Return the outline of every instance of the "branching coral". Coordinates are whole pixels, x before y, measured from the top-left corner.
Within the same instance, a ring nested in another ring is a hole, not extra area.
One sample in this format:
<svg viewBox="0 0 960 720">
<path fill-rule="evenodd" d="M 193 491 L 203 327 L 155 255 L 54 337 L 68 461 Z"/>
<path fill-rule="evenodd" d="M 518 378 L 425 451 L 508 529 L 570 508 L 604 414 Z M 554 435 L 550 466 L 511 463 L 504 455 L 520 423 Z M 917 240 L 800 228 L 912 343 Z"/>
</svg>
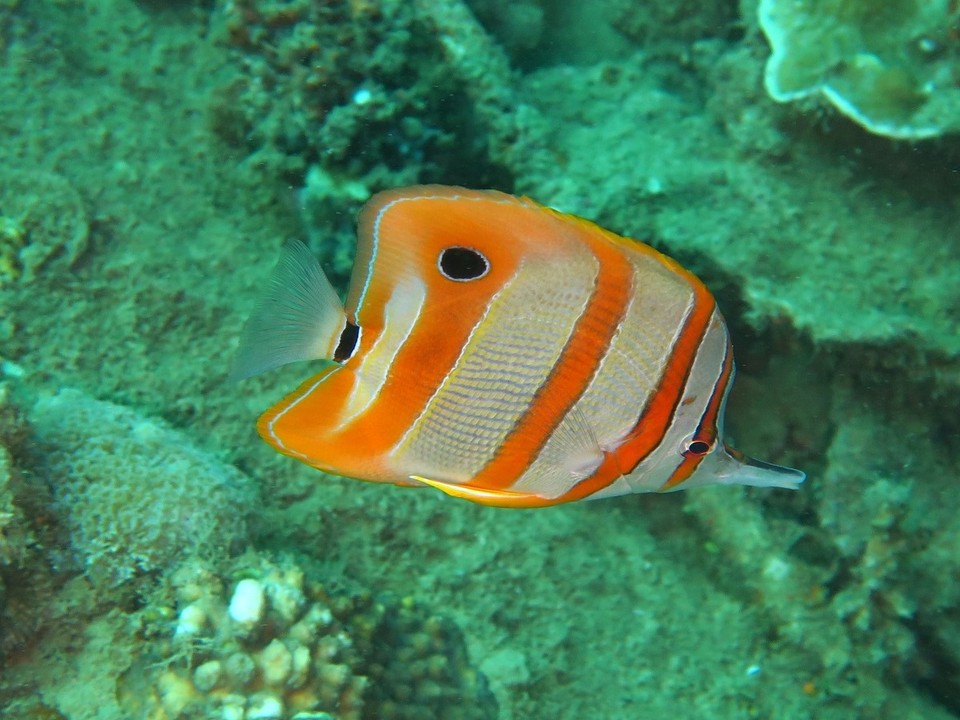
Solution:
<svg viewBox="0 0 960 720">
<path fill-rule="evenodd" d="M 374 600 L 369 594 L 333 595 L 317 582 L 309 582 L 297 566 L 245 555 L 234 568 L 239 580 L 225 580 L 199 563 L 187 563 L 171 576 L 177 610 L 155 607 L 147 611 L 161 630 L 145 629 L 153 641 L 150 657 L 130 668 L 118 684 L 121 703 L 133 716 L 164 720 L 218 717 L 227 720 L 411 720 L 418 718 L 455 718 L 459 720 L 485 720 L 496 716 L 496 704 L 484 688 L 482 677 L 469 665 L 459 631 L 448 621 L 429 615 L 411 600 Z M 165 618 L 176 616 L 171 625 Z"/>
</svg>

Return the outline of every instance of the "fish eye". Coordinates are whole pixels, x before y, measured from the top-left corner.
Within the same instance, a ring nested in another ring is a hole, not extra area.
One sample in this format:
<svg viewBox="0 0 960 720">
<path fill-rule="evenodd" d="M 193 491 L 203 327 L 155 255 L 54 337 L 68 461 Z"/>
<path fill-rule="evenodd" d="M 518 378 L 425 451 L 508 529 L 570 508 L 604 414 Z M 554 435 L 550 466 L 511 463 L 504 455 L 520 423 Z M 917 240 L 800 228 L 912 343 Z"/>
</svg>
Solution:
<svg viewBox="0 0 960 720">
<path fill-rule="evenodd" d="M 334 353 L 334 360 L 340 364 L 351 358 L 355 352 L 357 347 L 360 335 L 360 327 L 347 321 L 346 321 L 337 346 Z"/>
<path fill-rule="evenodd" d="M 694 439 L 688 443 L 685 455 L 686 454 L 696 455 L 698 456 L 707 454 L 711 449 L 711 444 L 705 441 Z"/>
<path fill-rule="evenodd" d="M 483 254 L 471 248 L 456 246 L 443 249 L 438 259 L 438 267 L 441 273 L 448 279 L 460 282 L 474 280 L 484 276 L 489 271 L 489 262 Z"/>
</svg>

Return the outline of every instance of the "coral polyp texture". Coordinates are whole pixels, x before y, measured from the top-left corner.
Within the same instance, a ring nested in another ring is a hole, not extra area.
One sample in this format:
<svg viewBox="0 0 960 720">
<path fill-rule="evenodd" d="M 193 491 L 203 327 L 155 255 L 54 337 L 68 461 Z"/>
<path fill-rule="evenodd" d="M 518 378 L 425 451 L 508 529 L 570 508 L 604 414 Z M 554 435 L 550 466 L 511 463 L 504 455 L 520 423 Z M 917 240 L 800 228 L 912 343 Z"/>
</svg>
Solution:
<svg viewBox="0 0 960 720">
<path fill-rule="evenodd" d="M 123 406 L 96 400 L 77 390 L 65 389 L 54 395 L 39 399 L 30 415 L 38 439 L 48 451 L 46 466 L 54 490 L 55 504 L 77 552 L 94 580 L 110 585 L 127 580 L 138 573 L 159 571 L 189 554 L 201 556 L 224 554 L 246 542 L 247 530 L 246 518 L 258 496 L 252 481 L 237 469 L 218 462 L 192 445 L 184 436 Z"/>
<path fill-rule="evenodd" d="M 171 583 L 176 608 L 156 606 L 146 613 L 153 618 L 175 618 L 145 623 L 145 634 L 154 638 L 152 651 L 126 672 L 117 685 L 120 704 L 131 716 L 160 720 L 219 718 L 226 720 L 401 720 L 421 718 L 480 720 L 496 717 L 496 704 L 484 687 L 483 677 L 468 664 L 461 634 L 450 622 L 429 614 L 411 600 L 375 600 L 368 594 L 332 594 L 321 584 L 308 581 L 299 567 L 246 555 L 237 562 L 235 581 L 220 577 L 200 563 L 187 563 L 172 574 Z"/>
<path fill-rule="evenodd" d="M 928 138 L 960 130 L 960 4 L 951 0 L 761 0 L 758 19 L 773 49 L 765 72 L 765 85 L 771 97 L 782 102 L 820 94 L 845 115 L 875 134 L 902 139 Z"/>
<path fill-rule="evenodd" d="M 0 667 L 6 662 L 10 653 L 26 646 L 37 637 L 46 619 L 42 604 L 37 597 L 50 592 L 54 582 L 51 570 L 43 555 L 44 542 L 48 540 L 39 530 L 37 521 L 50 501 L 50 493 L 42 482 L 38 482 L 35 475 L 19 466 L 18 460 L 24 455 L 29 436 L 23 411 L 13 402 L 10 383 L 0 380 Z"/>
</svg>

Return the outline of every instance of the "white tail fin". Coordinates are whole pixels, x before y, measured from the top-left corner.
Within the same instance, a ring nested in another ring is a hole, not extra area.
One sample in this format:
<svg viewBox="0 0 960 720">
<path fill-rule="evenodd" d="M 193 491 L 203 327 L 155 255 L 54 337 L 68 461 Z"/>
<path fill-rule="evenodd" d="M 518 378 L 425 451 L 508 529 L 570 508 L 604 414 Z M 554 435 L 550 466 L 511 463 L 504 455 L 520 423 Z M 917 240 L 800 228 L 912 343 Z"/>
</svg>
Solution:
<svg viewBox="0 0 960 720">
<path fill-rule="evenodd" d="M 286 243 L 269 281 L 268 290 L 245 324 L 230 375 L 230 380 L 240 380 L 295 361 L 332 358 L 347 320 L 341 301 L 314 256 L 302 242 L 294 240 Z"/>
</svg>

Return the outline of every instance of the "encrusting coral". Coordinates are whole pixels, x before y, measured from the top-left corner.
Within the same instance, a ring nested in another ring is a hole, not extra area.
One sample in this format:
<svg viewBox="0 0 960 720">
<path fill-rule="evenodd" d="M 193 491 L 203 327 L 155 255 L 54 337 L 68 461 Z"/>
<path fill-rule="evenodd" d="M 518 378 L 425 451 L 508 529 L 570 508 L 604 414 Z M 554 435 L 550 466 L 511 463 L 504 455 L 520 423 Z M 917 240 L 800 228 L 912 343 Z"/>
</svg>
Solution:
<svg viewBox="0 0 960 720">
<path fill-rule="evenodd" d="M 758 19 L 773 48 L 766 70 L 765 84 L 773 99 L 784 102 L 821 93 L 840 111 L 876 135 L 915 140 L 960 130 L 960 6 L 952 0 L 890 0 L 880 3 L 869 0 L 761 0 Z"/>
<path fill-rule="evenodd" d="M 29 416 L 39 442 L 47 448 L 46 467 L 54 492 L 54 508 L 71 535 L 72 544 L 87 567 L 89 575 L 98 583 L 115 584 L 129 579 L 139 572 L 161 571 L 183 559 L 185 550 L 200 557 L 226 553 L 243 545 L 247 538 L 246 516 L 256 504 L 257 492 L 252 480 L 231 466 L 220 463 L 195 447 L 184 436 L 125 407 L 96 400 L 76 390 L 66 389 L 38 401 Z"/>
</svg>

